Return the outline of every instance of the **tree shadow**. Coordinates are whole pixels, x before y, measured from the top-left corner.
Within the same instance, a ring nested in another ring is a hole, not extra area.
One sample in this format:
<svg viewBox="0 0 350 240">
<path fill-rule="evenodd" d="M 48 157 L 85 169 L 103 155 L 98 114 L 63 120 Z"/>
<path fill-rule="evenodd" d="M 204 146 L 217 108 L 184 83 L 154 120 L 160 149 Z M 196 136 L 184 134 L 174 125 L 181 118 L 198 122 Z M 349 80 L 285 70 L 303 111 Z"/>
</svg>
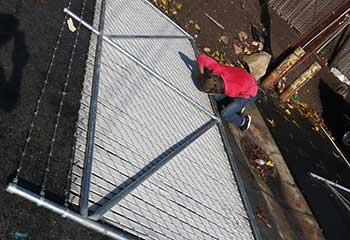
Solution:
<svg viewBox="0 0 350 240">
<path fill-rule="evenodd" d="M 271 36 L 270 17 L 268 3 L 268 1 L 264 0 L 259 0 L 260 8 L 261 8 L 260 15 L 260 19 L 265 29 L 265 31 L 263 31 L 264 45 L 264 50 L 272 55 L 271 46 Z"/>
<path fill-rule="evenodd" d="M 197 89 L 200 89 L 201 76 L 199 72 L 199 68 L 196 60 L 194 60 L 190 59 L 190 58 L 180 51 L 178 52 L 180 56 L 180 57 L 184 62 L 188 68 L 190 71 L 191 69 L 191 78 L 193 82 Z"/>
<path fill-rule="evenodd" d="M 21 81 L 23 76 L 24 69 L 28 61 L 29 55 L 25 42 L 25 38 L 24 33 L 18 30 L 19 23 L 18 19 L 11 15 L 7 14 L 0 14 L 0 48 L 6 47 L 7 43 L 9 43 L 13 38 L 14 46 L 12 52 L 12 71 L 11 75 L 8 80 L 6 78 L 5 69 L 0 62 L 0 108 L 8 112 L 12 111 L 15 107 L 17 103 L 19 95 Z"/>
</svg>

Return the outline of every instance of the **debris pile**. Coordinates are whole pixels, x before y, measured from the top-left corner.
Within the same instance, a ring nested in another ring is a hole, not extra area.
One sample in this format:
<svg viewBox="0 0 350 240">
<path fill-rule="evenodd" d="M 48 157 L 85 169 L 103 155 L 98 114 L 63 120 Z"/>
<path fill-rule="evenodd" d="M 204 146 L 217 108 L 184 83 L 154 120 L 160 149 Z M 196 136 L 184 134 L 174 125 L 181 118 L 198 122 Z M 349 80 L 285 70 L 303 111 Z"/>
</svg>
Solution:
<svg viewBox="0 0 350 240">
<path fill-rule="evenodd" d="M 269 158 L 268 154 L 260 147 L 253 142 L 253 141 L 248 138 L 244 138 L 243 140 L 242 138 L 242 146 L 247 157 L 249 161 L 249 167 L 259 176 L 264 180 L 268 176 L 274 177 L 274 165 L 273 161 Z"/>
</svg>

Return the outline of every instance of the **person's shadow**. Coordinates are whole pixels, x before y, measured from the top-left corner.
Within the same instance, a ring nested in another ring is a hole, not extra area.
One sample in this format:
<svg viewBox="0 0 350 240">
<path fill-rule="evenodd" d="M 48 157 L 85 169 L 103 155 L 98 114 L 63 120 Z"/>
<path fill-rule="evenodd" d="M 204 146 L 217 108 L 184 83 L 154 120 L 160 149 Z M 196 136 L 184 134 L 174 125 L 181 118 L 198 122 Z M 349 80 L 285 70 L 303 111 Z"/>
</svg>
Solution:
<svg viewBox="0 0 350 240">
<path fill-rule="evenodd" d="M 196 60 L 194 60 L 190 59 L 190 58 L 180 51 L 178 52 L 181 58 L 184 62 L 191 72 L 191 78 L 194 84 L 197 88 L 198 89 L 200 89 L 201 77 L 199 70 L 199 68 Z"/>
<path fill-rule="evenodd" d="M 3 109 L 5 111 L 12 111 L 15 107 L 18 100 L 20 89 L 20 85 L 23 75 L 24 69 L 28 61 L 29 55 L 26 47 L 24 33 L 18 30 L 19 23 L 17 19 L 13 16 L 8 14 L 0 14 L 0 50 L 5 47 L 7 47 L 7 43 L 8 43 L 13 39 L 14 43 L 13 48 L 8 50 L 12 52 L 12 71 L 11 75 L 7 79 L 5 72 L 6 71 L 0 61 L 0 109 Z"/>
<path fill-rule="evenodd" d="M 261 8 L 260 12 L 260 16 L 261 22 L 266 30 L 263 32 L 264 44 L 264 50 L 269 53 L 272 54 L 271 43 L 271 27 L 269 9 L 268 5 L 268 1 L 264 0 L 259 0 L 260 8 Z"/>
</svg>

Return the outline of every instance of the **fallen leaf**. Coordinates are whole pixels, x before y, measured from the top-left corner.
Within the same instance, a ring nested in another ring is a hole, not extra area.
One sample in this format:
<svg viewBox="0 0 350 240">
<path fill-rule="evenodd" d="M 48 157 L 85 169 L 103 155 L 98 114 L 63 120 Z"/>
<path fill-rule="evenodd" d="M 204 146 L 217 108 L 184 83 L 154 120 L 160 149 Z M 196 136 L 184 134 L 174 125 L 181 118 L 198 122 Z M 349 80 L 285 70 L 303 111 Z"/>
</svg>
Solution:
<svg viewBox="0 0 350 240">
<path fill-rule="evenodd" d="M 67 20 L 68 28 L 71 32 L 75 32 L 77 29 L 74 25 L 72 18 L 70 18 Z"/>
<path fill-rule="evenodd" d="M 200 27 L 198 23 L 197 22 L 194 26 L 196 30 L 200 31 Z"/>
<path fill-rule="evenodd" d="M 289 103 L 287 103 L 288 108 L 290 109 L 294 109 L 294 107 Z"/>
<path fill-rule="evenodd" d="M 291 112 L 287 109 L 285 109 L 285 112 L 289 115 L 291 115 Z"/>
<path fill-rule="evenodd" d="M 168 0 L 160 0 L 161 2 L 164 6 L 168 5 Z"/>
<path fill-rule="evenodd" d="M 273 119 L 266 119 L 269 124 L 273 127 L 277 126 L 276 125 Z"/>
<path fill-rule="evenodd" d="M 181 10 L 183 6 L 183 4 L 181 3 L 177 3 L 176 2 L 175 7 L 177 10 Z"/>
<path fill-rule="evenodd" d="M 269 167 L 274 167 L 274 165 L 272 161 L 270 160 L 266 162 L 265 165 Z"/>
<path fill-rule="evenodd" d="M 300 128 L 300 126 L 296 121 L 292 119 L 293 124 L 296 125 L 297 128 Z"/>
<path fill-rule="evenodd" d="M 316 127 L 312 127 L 312 131 L 313 130 L 317 132 L 319 131 L 319 127 L 315 126 Z"/>
</svg>

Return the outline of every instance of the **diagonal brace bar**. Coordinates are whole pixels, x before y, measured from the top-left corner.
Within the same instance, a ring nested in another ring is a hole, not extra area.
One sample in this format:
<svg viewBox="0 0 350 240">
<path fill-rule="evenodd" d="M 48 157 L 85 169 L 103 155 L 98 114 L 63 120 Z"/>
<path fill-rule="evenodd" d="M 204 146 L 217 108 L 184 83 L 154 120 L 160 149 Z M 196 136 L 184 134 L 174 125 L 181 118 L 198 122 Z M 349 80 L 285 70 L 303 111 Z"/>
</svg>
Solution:
<svg viewBox="0 0 350 240">
<path fill-rule="evenodd" d="M 64 12 L 66 13 L 86 27 L 94 33 L 98 35 L 101 35 L 103 39 L 113 47 L 120 51 L 123 54 L 128 57 L 138 65 L 144 69 L 146 71 L 153 76 L 159 81 L 168 87 L 194 106 L 212 118 L 218 120 L 216 121 L 220 121 L 221 120 L 217 117 L 211 112 L 188 96 L 183 92 L 179 89 L 170 83 L 165 79 L 149 67 L 127 51 L 125 50 L 106 36 L 102 34 L 91 26 L 76 15 L 68 9 L 64 7 Z"/>
<path fill-rule="evenodd" d="M 175 149 L 157 163 L 141 174 L 137 179 L 132 182 L 102 206 L 93 213 L 89 218 L 93 220 L 98 220 L 108 211 L 112 208 L 120 201 L 151 176 L 167 163 L 179 153 L 183 150 L 202 135 L 212 127 L 219 122 L 216 120 L 212 119 L 206 123 L 185 138 L 179 143 L 173 146 Z"/>
<path fill-rule="evenodd" d="M 104 29 L 104 15 L 106 3 L 107 1 L 103 0 L 101 4 L 101 11 L 99 27 L 100 31 L 102 34 L 98 35 L 96 53 L 95 60 L 93 81 L 92 85 L 91 94 L 89 114 L 88 127 L 87 139 L 85 156 L 84 163 L 84 170 L 82 182 L 82 186 L 80 204 L 80 212 L 84 217 L 88 217 L 88 207 L 89 201 L 90 185 L 91 177 L 94 146 L 95 132 L 96 125 L 97 105 L 97 101 L 99 89 L 100 71 L 100 67 L 101 61 L 103 40 L 102 38 Z"/>
</svg>

